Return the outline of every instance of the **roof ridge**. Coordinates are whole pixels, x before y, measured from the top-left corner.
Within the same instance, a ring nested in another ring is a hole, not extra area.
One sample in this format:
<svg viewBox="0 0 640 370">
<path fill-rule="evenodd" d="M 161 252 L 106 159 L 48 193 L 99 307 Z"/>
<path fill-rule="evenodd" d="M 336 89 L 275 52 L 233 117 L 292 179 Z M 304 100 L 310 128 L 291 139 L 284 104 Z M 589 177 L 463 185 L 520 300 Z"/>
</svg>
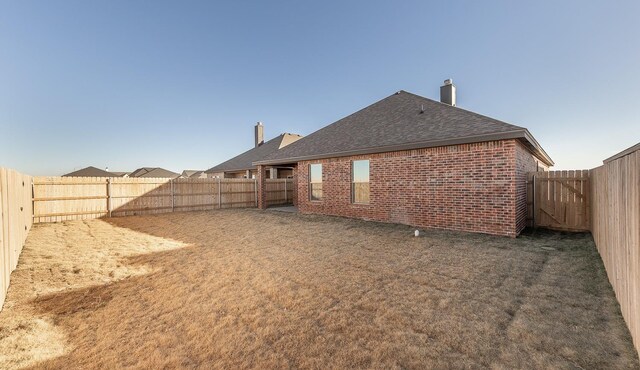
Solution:
<svg viewBox="0 0 640 370">
<path fill-rule="evenodd" d="M 488 119 L 509 125 L 514 126 L 521 129 L 525 129 L 525 128 L 502 120 L 491 117 L 457 106 L 453 106 L 449 104 L 433 99 L 422 96 L 405 90 L 400 90 L 400 91 L 418 98 L 424 99 L 438 104 L 447 108 L 457 109 L 463 111 L 467 113 L 472 114 Z"/>
<path fill-rule="evenodd" d="M 383 150 L 416 146 L 427 147 L 431 145 L 451 145 L 472 140 L 480 141 L 503 140 L 507 138 L 518 138 L 531 143 L 544 161 L 553 163 L 526 128 L 509 123 L 458 107 L 453 106 L 403 90 L 400 90 L 360 109 L 327 125 L 254 163 L 255 164 L 272 164 L 285 163 L 289 160 L 298 159 L 328 157 L 338 153 L 358 153 L 365 151 L 372 153 L 377 149 Z M 420 110 L 421 103 L 430 106 L 425 110 Z"/>
<path fill-rule="evenodd" d="M 301 134 L 292 134 L 284 132 L 279 134 L 258 146 L 250 148 L 241 153 L 214 166 L 204 171 L 207 173 L 242 170 L 247 169 L 251 169 L 255 167 L 252 163 L 257 160 L 261 160 L 267 157 L 268 155 L 281 149 L 282 143 L 286 141 L 290 143 L 287 146 L 303 137 Z M 295 137 L 295 139 L 286 139 L 287 135 Z"/>
</svg>

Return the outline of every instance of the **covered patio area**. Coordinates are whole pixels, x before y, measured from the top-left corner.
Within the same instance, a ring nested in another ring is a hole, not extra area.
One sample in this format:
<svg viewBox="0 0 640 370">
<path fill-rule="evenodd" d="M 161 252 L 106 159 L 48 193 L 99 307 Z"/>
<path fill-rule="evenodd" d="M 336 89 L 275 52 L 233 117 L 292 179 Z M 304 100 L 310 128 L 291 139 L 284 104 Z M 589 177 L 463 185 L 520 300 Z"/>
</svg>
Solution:
<svg viewBox="0 0 640 370">
<path fill-rule="evenodd" d="M 274 166 L 257 166 L 256 172 L 258 208 L 265 209 L 272 207 L 297 206 L 297 163 Z"/>
</svg>

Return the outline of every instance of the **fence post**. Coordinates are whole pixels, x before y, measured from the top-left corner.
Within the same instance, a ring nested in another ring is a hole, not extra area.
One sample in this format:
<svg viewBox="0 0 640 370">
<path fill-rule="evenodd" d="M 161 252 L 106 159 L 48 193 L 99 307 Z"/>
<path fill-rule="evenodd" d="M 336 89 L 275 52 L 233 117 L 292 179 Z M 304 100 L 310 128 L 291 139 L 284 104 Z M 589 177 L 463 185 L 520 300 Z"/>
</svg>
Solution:
<svg viewBox="0 0 640 370">
<path fill-rule="evenodd" d="M 106 182 L 107 186 L 107 205 L 108 217 L 112 217 L 111 190 L 111 178 L 107 178 Z"/>
<path fill-rule="evenodd" d="M 221 179 L 222 178 L 218 177 L 218 207 L 220 210 L 221 206 Z"/>
<path fill-rule="evenodd" d="M 288 198 L 287 189 L 287 180 L 285 177 L 284 182 L 284 193 L 285 205 L 287 202 L 287 196 Z"/>
<path fill-rule="evenodd" d="M 35 187 L 33 179 L 33 177 L 31 177 L 31 190 L 32 208 L 32 216 L 31 214 L 32 220 L 32 224 L 35 220 Z M 1 208 L 0 210 L 1 212 Z M 0 226 L 1 228 L 1 224 Z"/>
<path fill-rule="evenodd" d="M 255 203 L 257 209 L 258 207 L 258 194 L 257 183 L 257 179 L 254 179 L 254 191 Z"/>
<path fill-rule="evenodd" d="M 536 206 L 537 208 L 536 199 L 536 175 L 534 174 L 532 178 L 532 219 L 533 217 L 532 227 L 536 228 L 537 227 L 536 220 Z"/>
<path fill-rule="evenodd" d="M 171 208 L 172 212 L 175 212 L 175 205 L 174 188 L 174 184 L 173 179 L 170 179 L 170 183 L 171 199 Z"/>
</svg>

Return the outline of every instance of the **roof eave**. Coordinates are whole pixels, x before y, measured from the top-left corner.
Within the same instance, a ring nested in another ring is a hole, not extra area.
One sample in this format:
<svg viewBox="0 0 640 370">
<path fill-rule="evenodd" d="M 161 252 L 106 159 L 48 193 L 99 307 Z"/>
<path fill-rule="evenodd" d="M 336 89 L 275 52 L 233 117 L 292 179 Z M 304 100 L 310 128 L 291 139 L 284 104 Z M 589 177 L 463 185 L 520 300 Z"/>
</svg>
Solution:
<svg viewBox="0 0 640 370">
<path fill-rule="evenodd" d="M 241 168 L 233 169 L 217 169 L 213 168 L 203 172 L 207 173 L 211 173 L 226 172 L 233 172 L 251 170 L 255 170 L 256 168 L 256 166 L 252 166 L 252 167 Z"/>
<path fill-rule="evenodd" d="M 525 139 L 530 143 L 531 143 L 534 155 L 535 155 L 549 166 L 553 166 L 555 163 L 533 136 L 527 129 L 524 129 L 525 135 Z"/>
<path fill-rule="evenodd" d="M 534 153 L 542 160 L 549 165 L 553 165 L 553 161 L 540 146 L 530 133 L 525 129 L 521 129 L 505 132 L 463 137 L 452 139 L 428 141 L 386 146 L 374 147 L 348 151 L 326 153 L 315 155 L 304 156 L 270 160 L 265 160 L 253 162 L 253 165 L 274 165 L 292 163 L 300 161 L 349 156 L 417 149 L 435 147 L 499 140 L 518 139 L 525 139 L 532 145 Z"/>
</svg>

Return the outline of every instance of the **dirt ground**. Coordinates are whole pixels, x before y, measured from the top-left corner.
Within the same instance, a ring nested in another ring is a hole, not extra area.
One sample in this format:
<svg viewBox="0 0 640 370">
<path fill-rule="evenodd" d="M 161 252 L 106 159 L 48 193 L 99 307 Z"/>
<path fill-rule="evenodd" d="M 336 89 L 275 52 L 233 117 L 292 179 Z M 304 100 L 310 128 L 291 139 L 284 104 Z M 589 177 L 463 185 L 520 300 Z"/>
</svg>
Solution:
<svg viewBox="0 0 640 370">
<path fill-rule="evenodd" d="M 416 239 L 410 227 L 338 218 L 252 210 L 224 210 L 209 212 L 179 213 L 36 225 L 31 232 L 11 284 L 4 310 L 0 314 L 0 368 L 279 368 L 594 368 L 621 369 L 640 368 L 638 359 L 590 235 L 537 232 L 512 239 L 454 232 L 428 231 Z"/>
</svg>

